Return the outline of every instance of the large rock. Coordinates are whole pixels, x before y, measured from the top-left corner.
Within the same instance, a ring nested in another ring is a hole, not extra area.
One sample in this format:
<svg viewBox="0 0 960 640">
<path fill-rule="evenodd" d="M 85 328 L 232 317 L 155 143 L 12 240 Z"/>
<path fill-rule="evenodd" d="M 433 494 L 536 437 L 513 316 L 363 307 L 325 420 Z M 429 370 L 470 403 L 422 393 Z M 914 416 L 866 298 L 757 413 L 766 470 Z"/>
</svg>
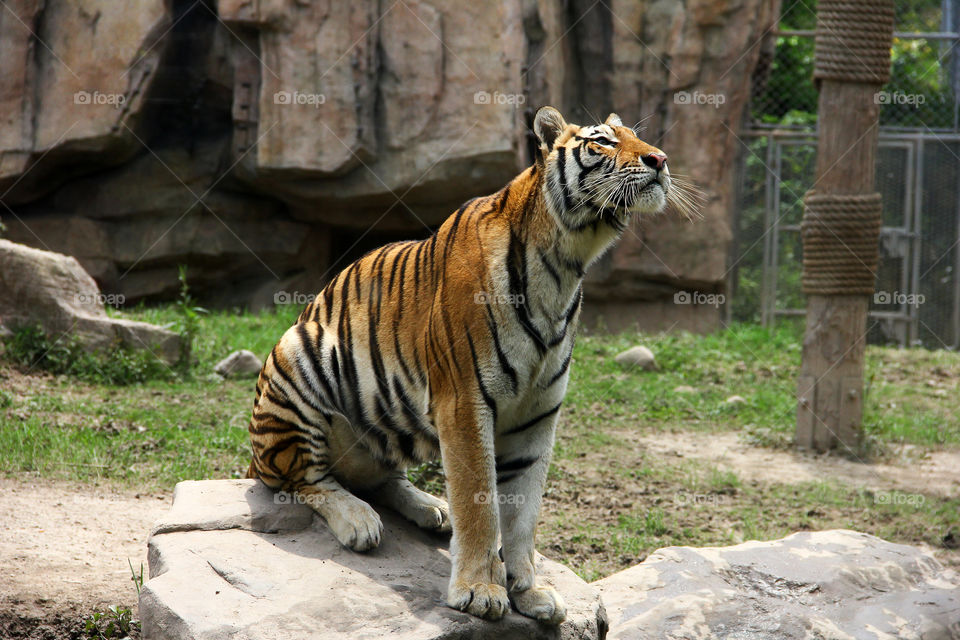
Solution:
<svg viewBox="0 0 960 640">
<path fill-rule="evenodd" d="M 388 511 L 380 510 L 385 532 L 379 549 L 361 555 L 341 547 L 323 522 L 304 504 L 288 504 L 256 480 L 223 480 L 178 483 L 171 511 L 155 525 L 148 543 L 150 578 L 142 589 L 139 606 L 144 640 L 297 638 L 353 639 L 358 638 L 481 639 L 602 638 L 605 631 L 605 614 L 596 591 L 563 566 L 538 556 L 538 575 L 561 592 L 568 605 L 568 620 L 557 630 L 511 612 L 501 622 L 487 622 L 446 607 L 444 600 L 451 565 L 445 539 L 426 533 Z"/>
<path fill-rule="evenodd" d="M 948 640 L 960 637 L 960 576 L 917 548 L 891 543 L 863 533 L 837 530 L 821 532 L 802 532 L 771 542 L 749 542 L 726 548 L 671 547 L 656 551 L 640 564 L 592 584 L 600 589 L 610 620 L 610 640 L 710 639 L 717 638 L 854 640 L 908 638 L 928 640 Z"/>
<path fill-rule="evenodd" d="M 645 120 L 642 136 L 667 150 L 673 173 L 685 173 L 707 193 L 703 219 L 694 225 L 671 214 L 639 222 L 590 274 L 584 318 L 591 325 L 602 314 L 611 330 L 633 325 L 703 331 L 718 327 L 723 314 L 717 305 L 673 305 L 678 289 L 720 294 L 725 287 L 739 128 L 753 69 L 776 20 L 778 0 L 653 0 L 504 0 L 494 3 L 454 0 L 311 2 L 224 0 L 182 4 L 147 0 L 124 12 L 111 11 L 108 0 L 83 0 L 71 3 L 11 0 L 0 14 L 0 100 L 5 126 L 0 127 L 0 191 L 15 215 L 3 214 L 14 240 L 75 254 L 106 291 L 134 299 L 171 297 L 178 264 L 190 264 L 193 292 L 209 304 L 231 305 L 261 300 L 271 284 L 312 274 L 311 293 L 359 253 L 390 240 L 427 234 L 464 200 L 496 190 L 533 160 L 529 126 L 536 106 L 555 104 L 574 122 L 586 123 L 615 109 L 629 123 Z M 122 98 L 122 105 L 98 104 L 101 96 Z M 30 25 L 42 33 L 44 47 L 28 35 Z"/>
<path fill-rule="evenodd" d="M 181 346 L 180 337 L 176 334 L 151 324 L 107 317 L 103 304 L 110 297 L 102 295 L 95 282 L 73 257 L 35 249 L 0 239 L 0 325 L 10 330 L 39 324 L 52 340 L 74 337 L 91 350 L 109 350 L 119 344 L 131 349 L 149 349 L 171 364 L 179 359 Z"/>
<path fill-rule="evenodd" d="M 751 542 L 723 548 L 670 547 L 653 552 L 643 563 L 588 585 L 563 566 L 538 556 L 538 575 L 561 591 L 569 607 L 569 617 L 557 632 L 511 612 L 499 623 L 485 622 L 446 607 L 443 601 L 450 568 L 444 541 L 381 509 L 385 532 L 380 548 L 362 555 L 343 549 L 307 505 L 289 503 L 288 494 L 274 494 L 254 479 L 178 483 L 172 509 L 154 526 L 149 541 L 150 580 L 144 585 L 139 606 L 144 640 L 210 638 L 313 638 L 371 638 L 392 637 L 426 639 L 604 638 L 625 640 L 743 638 L 847 640 L 909 638 L 944 640 L 960 638 L 960 576 L 923 551 L 852 531 L 803 532 L 771 542 Z"/>
<path fill-rule="evenodd" d="M 142 0 L 119 12 L 110 0 L 80 0 L 65 3 L 40 0 L 10 0 L 0 13 L 0 158 L 0 190 L 8 203 L 33 199 L 61 183 L 66 177 L 128 158 L 140 145 L 134 131 L 165 44 L 163 37 L 171 23 L 165 0 Z"/>
</svg>

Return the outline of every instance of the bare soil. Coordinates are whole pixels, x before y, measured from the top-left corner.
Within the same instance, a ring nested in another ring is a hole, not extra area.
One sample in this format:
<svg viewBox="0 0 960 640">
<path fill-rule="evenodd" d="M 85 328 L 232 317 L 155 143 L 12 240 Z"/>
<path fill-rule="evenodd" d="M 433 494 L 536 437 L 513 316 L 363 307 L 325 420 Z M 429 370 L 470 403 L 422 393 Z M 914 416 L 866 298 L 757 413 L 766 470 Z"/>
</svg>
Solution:
<svg viewBox="0 0 960 640">
<path fill-rule="evenodd" d="M 694 458 L 712 463 L 723 469 L 733 471 L 744 480 L 766 483 L 800 483 L 813 482 L 829 478 L 854 487 L 875 490 L 933 494 L 945 497 L 960 496 L 960 451 L 950 450 L 931 451 L 908 446 L 903 447 L 884 461 L 867 463 L 863 461 L 838 455 L 820 455 L 754 447 L 747 443 L 736 433 L 699 434 L 692 432 L 674 432 L 642 437 L 622 433 L 616 434 L 636 442 L 651 452 L 660 455 L 681 458 Z"/>
<path fill-rule="evenodd" d="M 3 567 L 0 577 L 0 638 L 66 638 L 79 629 L 83 618 L 115 604 L 136 611 L 137 596 L 130 569 L 131 564 L 139 575 L 141 562 L 147 575 L 146 540 L 152 524 L 170 506 L 171 494 L 143 494 L 111 488 L 35 479 L 0 478 L 0 557 Z"/>
</svg>

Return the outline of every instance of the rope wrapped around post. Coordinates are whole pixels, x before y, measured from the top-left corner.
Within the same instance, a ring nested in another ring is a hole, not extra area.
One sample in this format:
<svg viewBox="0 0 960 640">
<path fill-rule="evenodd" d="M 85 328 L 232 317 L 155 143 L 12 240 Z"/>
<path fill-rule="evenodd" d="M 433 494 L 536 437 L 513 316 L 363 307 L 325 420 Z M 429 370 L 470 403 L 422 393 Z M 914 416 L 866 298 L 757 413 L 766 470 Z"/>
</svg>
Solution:
<svg viewBox="0 0 960 640">
<path fill-rule="evenodd" d="M 804 199 L 805 211 L 801 227 L 803 246 L 803 290 L 805 294 L 828 295 L 869 295 L 873 293 L 879 254 L 878 241 L 882 220 L 881 194 L 849 195 L 819 194 L 808 192 Z"/>
<path fill-rule="evenodd" d="M 884 85 L 889 78 L 890 66 L 890 42 L 894 26 L 894 14 L 893 3 L 888 0 L 820 0 L 817 10 L 817 24 L 815 40 L 815 60 L 814 79 L 819 80 L 826 79 Z"/>
</svg>

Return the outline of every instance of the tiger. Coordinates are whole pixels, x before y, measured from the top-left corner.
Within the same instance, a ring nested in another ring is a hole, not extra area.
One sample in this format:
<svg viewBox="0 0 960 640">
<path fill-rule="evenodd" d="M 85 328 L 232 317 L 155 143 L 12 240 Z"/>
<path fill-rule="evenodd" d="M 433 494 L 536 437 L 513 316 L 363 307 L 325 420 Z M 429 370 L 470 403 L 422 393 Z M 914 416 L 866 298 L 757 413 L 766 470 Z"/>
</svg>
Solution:
<svg viewBox="0 0 960 640">
<path fill-rule="evenodd" d="M 423 529 L 452 533 L 447 605 L 478 617 L 497 621 L 510 609 L 553 626 L 566 619 L 565 601 L 553 588 L 536 581 L 534 539 L 560 410 L 567 387 L 587 268 L 620 237 L 633 217 L 661 212 L 668 202 L 684 207 L 684 191 L 672 185 L 666 153 L 642 140 L 614 114 L 593 127 L 571 124 L 552 106 L 537 111 L 533 124 L 537 147 L 535 162 L 496 193 L 463 203 L 428 239 L 394 242 L 366 254 L 336 275 L 306 307 L 269 354 L 259 375 L 250 425 L 252 457 L 248 475 L 313 507 L 342 545 L 359 553 L 379 546 L 383 530 L 379 514 L 354 491 L 396 511 Z M 439 457 L 443 465 L 447 501 L 420 490 L 407 479 L 407 468 Z"/>
</svg>

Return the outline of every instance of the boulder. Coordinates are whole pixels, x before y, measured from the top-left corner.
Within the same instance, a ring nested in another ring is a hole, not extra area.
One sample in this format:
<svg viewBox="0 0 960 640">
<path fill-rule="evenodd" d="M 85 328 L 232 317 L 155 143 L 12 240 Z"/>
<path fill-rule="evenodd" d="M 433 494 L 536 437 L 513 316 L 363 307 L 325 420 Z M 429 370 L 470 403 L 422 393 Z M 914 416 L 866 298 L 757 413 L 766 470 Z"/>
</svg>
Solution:
<svg viewBox="0 0 960 640">
<path fill-rule="evenodd" d="M 927 552 L 854 531 L 836 530 L 820 532 L 802 532 L 772 542 L 749 542 L 726 548 L 670 547 L 653 552 L 643 563 L 593 583 L 600 591 L 610 619 L 609 640 L 745 638 L 848 640 L 890 638 L 922 638 L 926 640 L 946 640 L 960 637 L 960 574 L 946 569 Z"/>
<path fill-rule="evenodd" d="M 538 555 L 536 562 L 540 579 L 560 590 L 568 606 L 568 619 L 558 629 L 545 626 L 511 611 L 499 622 L 487 622 L 445 606 L 444 600 L 451 567 L 446 539 L 423 531 L 389 511 L 378 508 L 385 528 L 381 546 L 363 555 L 343 548 L 308 506 L 291 502 L 287 493 L 274 493 L 257 480 L 221 480 L 178 483 L 172 509 L 154 526 L 149 539 L 149 578 L 141 592 L 139 606 L 143 640 L 298 638 L 352 639 L 357 638 L 478 639 L 602 638 L 606 630 L 604 609 L 595 590 L 562 565 Z"/>
<path fill-rule="evenodd" d="M 645 370 L 655 370 L 657 366 L 654 354 L 650 349 L 642 345 L 638 345 L 622 352 L 615 357 L 615 361 L 619 364 L 630 368 L 639 367 Z"/>
<path fill-rule="evenodd" d="M 259 373 L 263 365 L 262 361 L 252 352 L 244 349 L 233 352 L 215 365 L 214 370 L 219 375 L 229 378 L 256 377 Z"/>
<path fill-rule="evenodd" d="M 0 15 L 0 74 L 4 79 L 4 89 L 0 94 L 0 188 L 8 205 L 31 200 L 48 192 L 72 176 L 128 159 L 141 145 L 135 131 L 165 46 L 164 36 L 173 23 L 165 0 L 142 0 L 119 12 L 110 0 L 82 0 L 66 3 L 52 3 L 41 0 L 12 0 Z"/>
<path fill-rule="evenodd" d="M 73 337 L 90 350 L 109 350 L 119 344 L 132 349 L 150 349 L 170 365 L 180 358 L 181 340 L 177 334 L 147 323 L 111 318 L 105 312 L 104 303 L 112 298 L 102 294 L 94 281 L 73 257 L 28 247 L 0 239 L 0 324 L 11 330 L 39 324 L 51 339 L 58 340 L 64 336 Z M 122 304 L 122 298 L 111 300 Z"/>
<path fill-rule="evenodd" d="M 620 244 L 591 270 L 585 292 L 584 324 L 616 330 L 635 326 L 709 331 L 721 326 L 720 306 L 669 304 L 678 289 L 723 293 L 728 272 L 736 159 L 743 146 L 736 136 L 749 95 L 751 74 L 777 20 L 777 0 L 638 2 L 634 0 L 504 0 L 495 6 L 468 0 L 384 2 L 359 0 L 350 3 L 226 0 L 180 4 L 145 0 L 129 11 L 115 12 L 109 0 L 80 0 L 70 3 L 9 0 L 0 14 L 0 69 L 7 84 L 0 98 L 0 189 L 12 215 L 3 214 L 13 240 L 75 255 L 108 293 L 122 293 L 130 300 L 175 296 L 177 265 L 190 264 L 193 293 L 207 305 L 259 304 L 258 290 L 314 268 L 330 276 L 363 251 L 392 240 L 426 235 L 467 199 L 496 191 L 533 160 L 530 125 L 536 106 L 556 104 L 572 122 L 585 124 L 615 109 L 629 125 L 644 120 L 643 138 L 657 142 L 670 156 L 671 171 L 688 175 L 707 194 L 702 219 L 694 224 L 676 215 L 654 216 L 631 225 Z M 335 245 L 337 252 L 315 251 L 317 245 Z M 44 36 L 39 47 L 29 28 Z"/>
</svg>

